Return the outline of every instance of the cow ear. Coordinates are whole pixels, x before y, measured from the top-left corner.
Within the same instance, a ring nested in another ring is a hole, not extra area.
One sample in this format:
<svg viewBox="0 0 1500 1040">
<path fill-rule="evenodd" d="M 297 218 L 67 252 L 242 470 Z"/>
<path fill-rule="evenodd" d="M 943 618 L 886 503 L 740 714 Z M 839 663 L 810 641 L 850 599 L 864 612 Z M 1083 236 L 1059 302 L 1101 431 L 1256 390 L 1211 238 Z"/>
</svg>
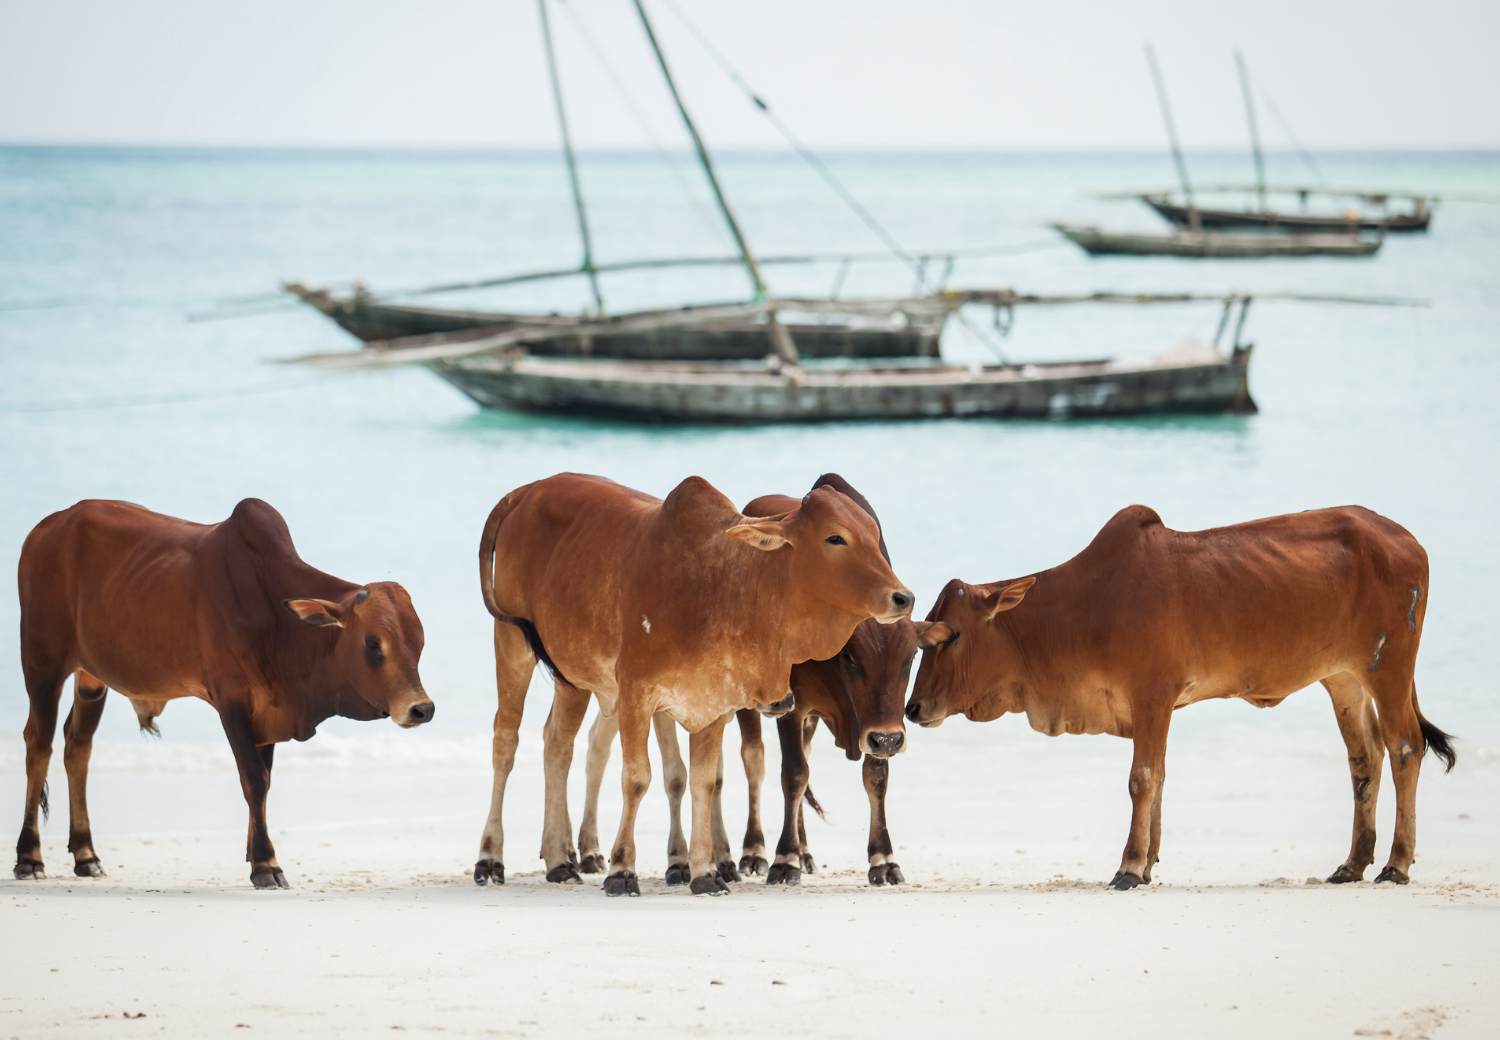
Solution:
<svg viewBox="0 0 1500 1040">
<path fill-rule="evenodd" d="M 344 622 L 340 605 L 327 600 L 312 598 L 291 598 L 283 601 L 283 605 L 304 623 L 318 627 L 343 627 Z"/>
<path fill-rule="evenodd" d="M 783 518 L 749 520 L 729 528 L 724 532 L 727 536 L 764 551 L 773 551 L 787 545 L 793 544 L 787 536 Z"/>
<path fill-rule="evenodd" d="M 985 618 L 986 621 L 992 621 L 999 613 L 1013 609 L 1021 603 L 1026 593 L 1035 583 L 1035 577 L 1028 577 L 1005 585 L 996 593 L 994 602 Z"/>
<path fill-rule="evenodd" d="M 954 634 L 950 626 L 943 622 L 916 621 L 912 623 L 916 629 L 918 638 L 918 644 L 923 650 L 938 648 L 952 640 Z"/>
</svg>

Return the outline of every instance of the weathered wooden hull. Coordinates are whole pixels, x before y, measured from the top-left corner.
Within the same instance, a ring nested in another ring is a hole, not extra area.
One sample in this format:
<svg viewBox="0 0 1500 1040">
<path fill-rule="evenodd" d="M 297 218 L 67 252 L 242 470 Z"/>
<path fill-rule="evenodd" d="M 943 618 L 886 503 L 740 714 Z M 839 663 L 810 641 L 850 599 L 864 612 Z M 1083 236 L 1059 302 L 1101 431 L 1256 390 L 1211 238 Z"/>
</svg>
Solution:
<svg viewBox="0 0 1500 1040">
<path fill-rule="evenodd" d="M 530 353 L 543 356 L 654 361 L 737 360 L 761 359 L 773 352 L 766 324 L 754 321 L 734 321 L 612 333 L 541 339 L 526 345 Z M 298 295 L 363 342 L 384 344 L 411 337 L 452 333 L 491 332 L 519 325 L 567 326 L 579 320 L 571 317 L 435 308 L 383 303 L 361 295 L 337 297 L 314 289 Z M 790 323 L 786 326 L 802 356 L 810 358 L 882 359 L 939 356 L 940 323 L 915 320 L 906 324 Z"/>
<path fill-rule="evenodd" d="M 1057 230 L 1091 255 L 1167 256 L 1209 259 L 1291 257 L 1366 257 L 1374 255 L 1381 248 L 1384 239 L 1366 237 L 1347 231 L 1335 234 L 1311 233 L 1280 234 L 1259 232 L 1209 231 L 1182 230 L 1165 234 L 1107 232 L 1098 228 L 1055 224 Z"/>
<path fill-rule="evenodd" d="M 663 365 L 484 356 L 434 363 L 428 366 L 484 407 L 575 416 L 671 423 L 774 423 L 941 418 L 1077 418 L 1172 413 L 1250 413 L 1256 410 L 1248 389 L 1248 345 L 1226 357 L 1211 348 L 1195 348 L 1180 356 L 1133 364 L 1103 361 L 994 366 L 973 370 L 953 366 L 802 368 L 795 380 L 757 367 L 729 365 Z"/>
<path fill-rule="evenodd" d="M 1398 232 L 1425 232 L 1430 225 L 1431 211 L 1425 208 L 1413 213 L 1380 216 L 1320 214 L 1201 208 L 1197 209 L 1198 222 L 1203 228 L 1238 227 L 1272 230 L 1323 232 L 1377 231 Z M 1191 224 L 1192 212 L 1189 207 L 1159 196 L 1140 197 L 1161 216 L 1176 225 L 1186 227 Z"/>
</svg>

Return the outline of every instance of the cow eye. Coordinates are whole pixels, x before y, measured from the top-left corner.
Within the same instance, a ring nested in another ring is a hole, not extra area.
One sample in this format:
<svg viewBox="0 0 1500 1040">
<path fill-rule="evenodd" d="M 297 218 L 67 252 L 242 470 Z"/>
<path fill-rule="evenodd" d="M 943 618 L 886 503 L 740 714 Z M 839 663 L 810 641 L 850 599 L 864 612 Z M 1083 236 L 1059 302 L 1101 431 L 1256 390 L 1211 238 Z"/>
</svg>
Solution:
<svg viewBox="0 0 1500 1040">
<path fill-rule="evenodd" d="M 380 665 L 384 658 L 381 641 L 377 636 L 367 635 L 364 642 L 365 656 L 368 663 L 372 667 Z"/>
<path fill-rule="evenodd" d="M 838 534 L 832 534 L 825 539 L 826 543 L 835 546 L 844 546 L 848 544 L 844 538 Z"/>
</svg>

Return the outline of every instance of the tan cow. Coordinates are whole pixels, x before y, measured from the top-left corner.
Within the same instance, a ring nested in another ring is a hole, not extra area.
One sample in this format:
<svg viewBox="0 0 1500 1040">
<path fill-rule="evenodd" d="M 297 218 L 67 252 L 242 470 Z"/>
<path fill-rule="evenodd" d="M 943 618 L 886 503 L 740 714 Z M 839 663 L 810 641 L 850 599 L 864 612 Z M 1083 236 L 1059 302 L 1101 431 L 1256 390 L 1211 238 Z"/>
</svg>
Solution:
<svg viewBox="0 0 1500 1040">
<path fill-rule="evenodd" d="M 1401 526 L 1360 506 L 1317 510 L 1198 532 L 1171 531 L 1149 507 L 1131 506 L 1119 512 L 1077 557 L 1031 577 L 978 585 L 949 581 L 928 617 L 937 624 L 922 637 L 927 648 L 907 710 L 908 719 L 929 727 L 956 713 L 981 722 L 1020 712 L 1042 733 L 1109 733 L 1134 740 L 1129 785 L 1133 819 L 1113 887 L 1126 890 L 1149 880 L 1158 856 L 1167 735 L 1173 710 L 1204 699 L 1234 697 L 1268 708 L 1316 681 L 1327 687 L 1347 749 L 1355 800 L 1352 848 L 1329 882 L 1359 881 L 1374 858 L 1376 804 L 1382 758 L 1389 751 L 1397 802 L 1396 828 L 1388 862 L 1376 880 L 1406 884 L 1415 849 L 1415 799 L 1421 759 L 1430 746 L 1451 770 L 1455 759 L 1449 736 L 1421 716 L 1413 675 L 1427 602 L 1429 562 L 1421 545 Z"/>
<path fill-rule="evenodd" d="M 694 894 L 727 892 L 715 872 L 711 833 L 711 810 L 725 722 L 735 710 L 784 700 L 793 664 L 834 655 L 867 617 L 892 622 L 908 616 L 913 599 L 880 553 L 878 528 L 870 516 L 837 490 L 817 489 L 784 516 L 749 519 L 701 477 L 687 478 L 662 501 L 599 477 L 563 474 L 519 488 L 502 498 L 486 522 L 480 545 L 481 590 L 495 624 L 498 699 L 493 752 L 495 785 L 474 879 L 504 882 L 502 807 L 529 678 L 539 659 L 584 702 L 594 693 L 618 716 L 623 756 L 623 811 L 604 888 L 609 895 L 636 894 L 634 820 L 650 778 L 647 744 L 652 717 L 661 710 L 689 731 L 693 822 L 689 856 Z"/>
</svg>

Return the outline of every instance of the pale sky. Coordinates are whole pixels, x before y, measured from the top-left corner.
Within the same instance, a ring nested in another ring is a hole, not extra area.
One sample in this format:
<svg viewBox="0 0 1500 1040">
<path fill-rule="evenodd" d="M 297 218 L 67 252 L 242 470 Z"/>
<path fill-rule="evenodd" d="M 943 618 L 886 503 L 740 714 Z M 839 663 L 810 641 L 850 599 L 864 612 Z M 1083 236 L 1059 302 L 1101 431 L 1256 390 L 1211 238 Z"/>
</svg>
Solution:
<svg viewBox="0 0 1500 1040">
<path fill-rule="evenodd" d="M 1500 77 L 1495 56 L 1500 7 L 1495 0 L 1182 2 L 1163 0 L 675 0 L 806 141 L 821 149 L 1066 149 L 1163 147 L 1164 138 L 1142 50 L 1150 38 L 1162 61 L 1182 135 L 1189 149 L 1244 147 L 1247 133 L 1230 51 L 1242 48 L 1259 90 L 1277 106 L 1311 148 L 1500 148 Z M 0 0 L 0 142 L 185 144 L 553 147 L 557 140 L 534 0 L 268 0 L 235 4 L 182 0 Z M 576 26 L 580 21 L 608 55 L 659 139 L 675 149 L 684 143 L 628 0 L 552 0 L 554 28 L 575 135 L 581 147 L 641 147 L 650 142 Z M 713 147 L 776 147 L 780 139 L 712 63 L 665 0 L 646 0 L 690 106 Z M 1261 129 L 1269 147 L 1289 142 L 1264 109 Z"/>
</svg>

